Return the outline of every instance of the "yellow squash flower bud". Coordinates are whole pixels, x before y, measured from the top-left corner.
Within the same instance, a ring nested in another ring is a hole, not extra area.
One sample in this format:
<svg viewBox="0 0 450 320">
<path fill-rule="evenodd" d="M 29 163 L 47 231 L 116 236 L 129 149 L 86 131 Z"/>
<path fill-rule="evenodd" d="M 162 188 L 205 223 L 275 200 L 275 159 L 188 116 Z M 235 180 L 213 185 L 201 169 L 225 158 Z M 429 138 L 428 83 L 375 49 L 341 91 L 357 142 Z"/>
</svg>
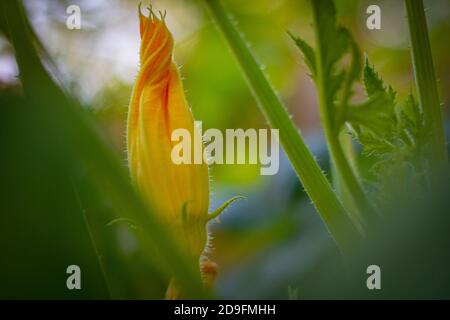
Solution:
<svg viewBox="0 0 450 320">
<path fill-rule="evenodd" d="M 152 11 L 148 18 L 139 11 L 141 43 L 140 50 L 140 61 L 141 67 L 134 88 L 129 108 L 127 136 L 128 160 L 133 181 L 154 210 L 165 220 L 186 247 L 187 251 L 195 257 L 199 258 L 206 244 L 206 223 L 208 219 L 209 193 L 209 179 L 207 163 L 193 164 L 174 164 L 171 158 L 171 152 L 175 142 L 171 141 L 172 132 L 177 129 L 188 130 L 192 139 L 200 139 L 190 144 L 198 143 L 203 147 L 199 130 L 195 125 L 191 111 L 186 100 L 178 69 L 172 59 L 173 49 L 173 38 L 166 25 L 163 17 L 157 18 Z"/>
<path fill-rule="evenodd" d="M 190 132 L 192 149 L 199 145 L 203 155 L 203 146 L 200 131 L 196 126 L 190 109 L 187 103 L 178 69 L 173 60 L 173 38 L 166 26 L 163 15 L 160 19 L 150 10 L 149 17 L 142 15 L 139 7 L 141 45 L 140 50 L 140 61 L 141 67 L 133 91 L 129 108 L 128 118 L 127 139 L 128 159 L 130 171 L 134 183 L 156 213 L 160 215 L 178 238 L 180 244 L 193 258 L 198 260 L 203 282 L 208 287 L 212 287 L 217 271 L 216 264 L 203 255 L 207 241 L 206 224 L 209 220 L 215 218 L 230 204 L 241 197 L 234 197 L 208 215 L 209 199 L 209 177 L 207 164 L 203 161 L 199 164 L 194 163 L 194 150 L 191 150 L 191 164 L 175 164 L 171 158 L 173 146 L 178 143 L 171 140 L 172 132 L 178 128 Z M 176 299 L 183 297 L 181 291 L 178 287 L 175 279 L 171 279 L 165 298 Z"/>
</svg>

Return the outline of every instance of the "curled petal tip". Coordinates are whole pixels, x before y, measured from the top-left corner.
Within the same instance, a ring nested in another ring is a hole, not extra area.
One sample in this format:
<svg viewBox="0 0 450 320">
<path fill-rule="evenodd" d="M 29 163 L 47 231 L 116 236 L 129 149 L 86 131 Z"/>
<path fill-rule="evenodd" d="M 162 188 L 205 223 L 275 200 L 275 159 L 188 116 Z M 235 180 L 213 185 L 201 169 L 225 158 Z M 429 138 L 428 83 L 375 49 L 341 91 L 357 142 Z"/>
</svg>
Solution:
<svg viewBox="0 0 450 320">
<path fill-rule="evenodd" d="M 164 20 L 166 16 L 166 10 L 163 12 L 159 10 L 158 12 L 159 16 L 159 19 L 158 16 L 153 9 L 152 3 L 147 6 L 148 14 L 149 15 L 144 15 L 146 14 L 142 12 L 142 2 L 139 2 L 138 7 L 138 12 L 140 19 L 148 19 L 152 21 L 153 22 L 155 22 L 155 20 L 160 21 L 164 21 Z"/>
<path fill-rule="evenodd" d="M 159 11 L 161 21 L 162 21 L 164 22 L 166 17 L 167 11 L 165 10 L 163 11 Z"/>
<path fill-rule="evenodd" d="M 148 14 L 148 15 L 142 12 L 142 3 L 141 1 L 138 5 L 138 12 L 140 24 L 140 35 L 142 40 L 144 37 L 145 30 L 149 28 L 152 28 L 160 23 L 164 24 L 165 26 L 165 21 L 164 21 L 166 14 L 159 11 L 159 18 L 158 16 L 153 9 L 152 5 L 147 6 Z"/>
</svg>

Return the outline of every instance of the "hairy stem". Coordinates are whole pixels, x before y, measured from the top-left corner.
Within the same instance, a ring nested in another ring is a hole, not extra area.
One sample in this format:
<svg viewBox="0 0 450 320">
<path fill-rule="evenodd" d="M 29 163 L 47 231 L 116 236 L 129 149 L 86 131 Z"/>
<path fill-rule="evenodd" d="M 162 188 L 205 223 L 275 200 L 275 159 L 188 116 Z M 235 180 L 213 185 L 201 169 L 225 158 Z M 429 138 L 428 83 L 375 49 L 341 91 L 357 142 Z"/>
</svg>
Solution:
<svg viewBox="0 0 450 320">
<path fill-rule="evenodd" d="M 431 165 L 433 180 L 442 178 L 442 170 L 448 170 L 448 159 L 442 114 L 439 101 L 438 90 L 432 56 L 423 2 L 422 0 L 405 0 L 411 45 L 411 51 L 415 78 L 420 107 L 424 115 L 425 125 L 425 129 L 429 134 L 429 142 L 433 161 Z"/>
<path fill-rule="evenodd" d="M 205 0 L 215 21 L 225 37 L 239 63 L 249 85 L 258 102 L 259 107 L 272 127 L 279 129 L 281 143 L 307 193 L 312 200 L 318 212 L 340 248 L 344 250 L 358 234 L 347 213 L 340 201 L 332 189 L 330 184 L 310 152 L 279 98 L 274 91 L 252 54 L 250 50 L 220 4 L 218 0 Z"/>
</svg>

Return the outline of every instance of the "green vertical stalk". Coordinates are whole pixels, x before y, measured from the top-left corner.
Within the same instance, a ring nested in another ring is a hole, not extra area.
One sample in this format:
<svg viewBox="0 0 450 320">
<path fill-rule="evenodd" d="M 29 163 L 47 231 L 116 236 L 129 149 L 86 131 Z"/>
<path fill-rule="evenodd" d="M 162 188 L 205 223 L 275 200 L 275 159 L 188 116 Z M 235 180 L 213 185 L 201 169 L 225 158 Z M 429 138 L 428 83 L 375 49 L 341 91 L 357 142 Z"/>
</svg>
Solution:
<svg viewBox="0 0 450 320">
<path fill-rule="evenodd" d="M 429 133 L 429 141 L 433 162 L 431 166 L 432 173 L 434 180 L 439 179 L 442 175 L 442 170 L 447 170 L 448 160 L 444 129 L 444 123 L 439 100 L 438 91 L 429 38 L 423 2 L 422 0 L 405 0 L 410 37 L 412 59 L 417 90 L 419 101 L 419 105 L 424 115 L 426 133 Z"/>
<path fill-rule="evenodd" d="M 262 111 L 268 121 L 273 128 L 278 128 L 280 141 L 307 193 L 312 200 L 318 212 L 341 250 L 347 249 L 351 242 L 358 234 L 346 211 L 332 189 L 330 184 L 307 147 L 279 98 L 275 93 L 261 69 L 255 60 L 250 50 L 220 4 L 218 0 L 205 0 L 212 16 L 231 48 Z"/>
<path fill-rule="evenodd" d="M 331 172 L 332 176 L 332 180 L 333 186 L 336 192 L 341 199 L 343 204 L 348 211 L 352 214 L 353 221 L 357 227 L 361 230 L 363 230 L 363 219 L 359 213 L 352 195 L 343 183 L 343 179 L 339 176 L 339 172 L 336 167 L 333 161 L 330 161 Z M 356 162 L 356 156 L 354 148 L 353 150 L 352 140 L 349 134 L 343 130 L 339 134 L 339 141 L 341 145 L 346 159 L 349 163 L 354 173 L 357 177 L 358 172 Z"/>
<path fill-rule="evenodd" d="M 327 36 L 320 33 L 319 25 L 319 13 L 320 7 L 318 3 L 312 1 L 313 14 L 314 18 L 314 26 L 316 42 L 316 66 L 317 70 L 316 79 L 316 83 L 320 110 L 321 120 L 325 137 L 327 141 L 331 158 L 335 167 L 337 174 L 344 190 L 349 193 L 357 210 L 357 214 L 353 216 L 355 220 L 359 217 L 366 218 L 362 223 L 364 224 L 375 217 L 375 211 L 366 196 L 350 164 L 347 160 L 339 139 L 340 127 L 334 126 L 332 120 L 330 112 L 333 108 L 333 103 L 327 96 L 327 87 L 324 62 L 324 53 L 321 45 L 323 42 L 322 37 Z"/>
</svg>

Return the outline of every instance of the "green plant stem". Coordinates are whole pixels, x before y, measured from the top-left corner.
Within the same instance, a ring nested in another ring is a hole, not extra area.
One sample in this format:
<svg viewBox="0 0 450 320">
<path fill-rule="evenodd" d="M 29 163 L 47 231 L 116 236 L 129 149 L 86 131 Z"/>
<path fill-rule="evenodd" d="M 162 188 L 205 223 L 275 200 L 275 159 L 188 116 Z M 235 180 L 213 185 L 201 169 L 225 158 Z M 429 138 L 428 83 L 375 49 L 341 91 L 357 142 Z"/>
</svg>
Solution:
<svg viewBox="0 0 450 320">
<path fill-rule="evenodd" d="M 265 117 L 273 128 L 278 128 L 280 141 L 307 193 L 312 200 L 318 212 L 340 248 L 343 252 L 350 245 L 349 241 L 359 236 L 346 211 L 332 189 L 330 184 L 310 152 L 292 121 L 283 105 L 266 78 L 245 42 L 217 0 L 205 0 L 214 20 L 225 37 L 239 63 L 249 85 Z"/>
<path fill-rule="evenodd" d="M 429 133 L 429 140 L 433 163 L 431 165 L 432 174 L 434 179 L 441 179 L 442 175 L 442 170 L 448 171 L 448 157 L 444 129 L 443 118 L 439 101 L 438 90 L 432 56 L 423 2 L 422 0 L 405 0 L 411 45 L 411 51 L 415 78 L 419 101 L 419 105 L 424 115 L 426 133 Z"/>
<path fill-rule="evenodd" d="M 341 125 L 334 126 L 330 112 L 334 108 L 333 101 L 329 101 L 327 94 L 327 86 L 324 65 L 324 54 L 321 47 L 322 40 L 321 37 L 326 35 L 320 34 L 318 26 L 319 20 L 319 8 L 318 4 L 312 1 L 314 20 L 314 26 L 316 42 L 316 66 L 317 70 L 316 79 L 322 126 L 323 125 L 325 137 L 327 141 L 330 153 L 331 159 L 334 163 L 338 176 L 341 180 L 343 187 L 351 196 L 358 211 L 352 218 L 357 221 L 361 217 L 364 219 L 363 224 L 367 223 L 375 217 L 375 212 L 367 198 L 355 174 L 346 158 L 339 140 L 339 136 Z"/>
<path fill-rule="evenodd" d="M 332 180 L 334 188 L 341 199 L 345 207 L 348 211 L 352 213 L 352 218 L 355 225 L 363 232 L 362 218 L 359 214 L 358 210 L 355 205 L 353 197 L 350 193 L 344 186 L 342 177 L 339 176 L 339 172 L 336 167 L 332 160 L 330 164 L 332 175 Z M 339 141 L 341 145 L 346 159 L 349 163 L 355 175 L 359 174 L 358 173 L 355 156 L 356 158 L 355 150 L 353 149 L 352 140 L 348 133 L 342 130 L 339 135 Z"/>
</svg>

